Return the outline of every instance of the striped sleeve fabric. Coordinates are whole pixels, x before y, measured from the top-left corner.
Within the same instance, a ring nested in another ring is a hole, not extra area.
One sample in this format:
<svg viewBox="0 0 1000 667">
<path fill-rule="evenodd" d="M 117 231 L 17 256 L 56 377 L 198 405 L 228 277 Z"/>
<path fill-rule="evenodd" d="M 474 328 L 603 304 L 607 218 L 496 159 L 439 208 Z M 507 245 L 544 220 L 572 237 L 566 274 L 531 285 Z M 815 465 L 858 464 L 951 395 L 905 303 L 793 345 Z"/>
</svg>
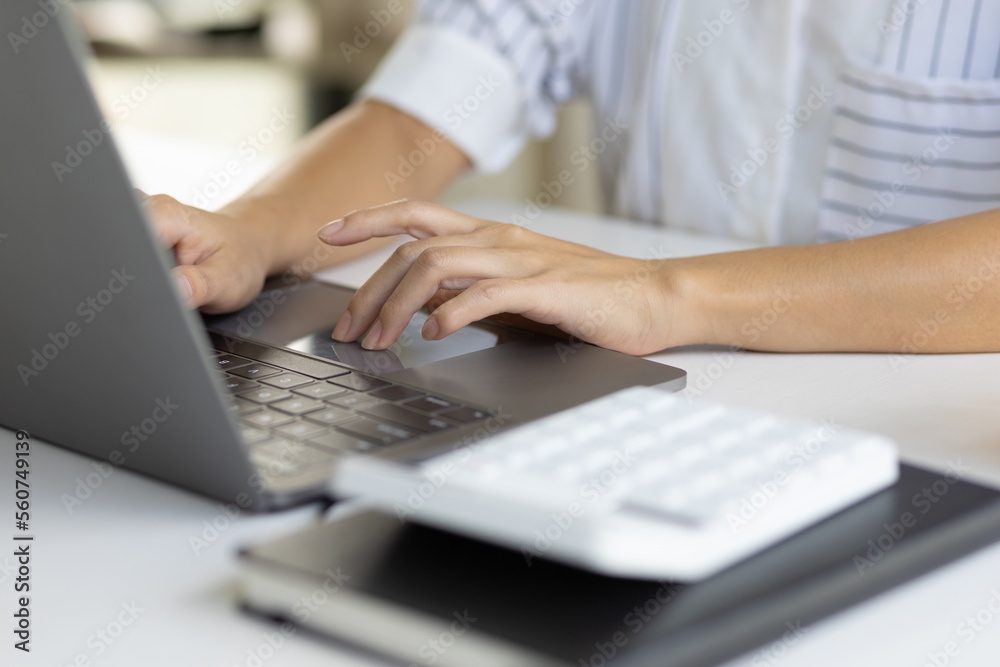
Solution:
<svg viewBox="0 0 1000 667">
<path fill-rule="evenodd" d="M 425 0 L 419 5 L 417 20 L 398 41 L 359 94 L 397 107 L 436 129 L 466 153 L 477 169 L 486 173 L 502 170 L 514 159 L 529 137 L 547 137 L 555 128 L 557 106 L 575 94 L 580 44 L 586 40 L 590 0 L 572 0 L 568 5 L 573 11 L 566 15 L 553 0 Z"/>
<path fill-rule="evenodd" d="M 881 62 L 877 68 L 849 62 L 842 70 L 827 159 L 819 224 L 819 240 L 854 238 L 971 214 L 1000 207 L 1000 28 L 1000 3 L 977 0 L 926 0 L 909 4 L 894 4 L 881 28 L 885 39 Z"/>
<path fill-rule="evenodd" d="M 536 136 L 548 136 L 555 128 L 555 108 L 573 95 L 580 49 L 586 35 L 574 29 L 588 12 L 592 0 L 573 0 L 569 2 L 554 0 L 421 0 L 418 11 L 418 22 L 449 27 L 465 34 L 478 43 L 487 46 L 502 56 L 515 70 L 525 96 L 525 118 L 528 129 Z M 572 13 L 567 13 L 562 6 L 572 7 Z"/>
</svg>

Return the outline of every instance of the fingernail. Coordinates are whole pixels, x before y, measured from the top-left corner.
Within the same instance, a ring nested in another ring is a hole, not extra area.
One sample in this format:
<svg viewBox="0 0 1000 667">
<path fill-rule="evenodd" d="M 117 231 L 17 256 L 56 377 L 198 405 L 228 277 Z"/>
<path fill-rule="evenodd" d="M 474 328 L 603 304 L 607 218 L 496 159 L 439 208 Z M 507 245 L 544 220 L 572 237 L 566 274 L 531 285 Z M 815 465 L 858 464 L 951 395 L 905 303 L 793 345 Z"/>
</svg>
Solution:
<svg viewBox="0 0 1000 667">
<path fill-rule="evenodd" d="M 380 336 L 382 331 L 382 326 L 381 322 L 377 320 L 362 343 L 363 349 L 372 350 L 378 345 Z"/>
<path fill-rule="evenodd" d="M 351 315 L 349 311 L 344 314 L 335 327 L 332 333 L 332 338 L 343 342 L 347 342 L 346 335 L 350 327 L 351 319 Z"/>
<path fill-rule="evenodd" d="M 318 237 L 325 242 L 328 242 L 332 240 L 344 225 L 344 219 L 338 219 L 325 225 L 318 230 Z"/>
<path fill-rule="evenodd" d="M 185 276 L 181 276 L 176 279 L 177 288 L 186 304 L 190 304 L 193 297 L 193 291 L 189 281 Z"/>
<path fill-rule="evenodd" d="M 431 317 L 426 320 L 422 328 L 421 333 L 422 337 L 426 340 L 436 340 L 439 332 L 439 326 L 434 317 Z"/>
</svg>

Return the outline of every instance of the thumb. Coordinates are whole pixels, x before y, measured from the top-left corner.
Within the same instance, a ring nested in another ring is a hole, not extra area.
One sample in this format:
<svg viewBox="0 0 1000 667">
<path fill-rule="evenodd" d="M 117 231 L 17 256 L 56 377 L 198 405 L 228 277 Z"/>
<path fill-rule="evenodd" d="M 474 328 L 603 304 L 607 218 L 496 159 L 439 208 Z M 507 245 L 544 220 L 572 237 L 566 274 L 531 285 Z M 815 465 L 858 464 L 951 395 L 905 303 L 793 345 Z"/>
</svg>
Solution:
<svg viewBox="0 0 1000 667">
<path fill-rule="evenodd" d="M 246 305 L 258 295 L 263 285 L 263 276 L 258 279 L 252 279 L 250 275 L 243 275 L 244 267 L 227 259 L 226 254 L 219 252 L 198 264 L 176 266 L 171 272 L 179 295 L 189 308 L 200 308 L 203 312 L 211 314 L 235 311 Z"/>
<path fill-rule="evenodd" d="M 171 270 L 171 274 L 175 287 L 177 293 L 184 305 L 191 309 L 196 308 L 202 303 L 195 299 L 194 289 L 194 282 L 191 275 L 196 272 L 200 272 L 200 267 L 189 265 L 182 265 L 176 267 Z M 199 280 L 198 283 L 203 284 L 205 280 Z"/>
</svg>

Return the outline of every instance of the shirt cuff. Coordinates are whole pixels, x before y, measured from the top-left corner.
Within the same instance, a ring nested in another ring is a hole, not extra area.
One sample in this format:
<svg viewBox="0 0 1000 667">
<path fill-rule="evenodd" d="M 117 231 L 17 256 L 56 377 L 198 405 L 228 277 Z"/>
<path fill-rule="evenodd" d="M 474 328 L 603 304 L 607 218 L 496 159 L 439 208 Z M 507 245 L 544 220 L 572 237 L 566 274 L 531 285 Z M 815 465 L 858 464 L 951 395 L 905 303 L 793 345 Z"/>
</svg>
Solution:
<svg viewBox="0 0 1000 667">
<path fill-rule="evenodd" d="M 360 92 L 360 96 L 377 100 L 398 108 L 439 131 L 466 154 L 477 170 L 488 173 L 502 170 L 513 160 L 523 147 L 528 135 L 524 114 L 525 96 L 515 70 L 501 55 L 452 28 L 430 24 L 416 24 L 407 29 Z"/>
</svg>

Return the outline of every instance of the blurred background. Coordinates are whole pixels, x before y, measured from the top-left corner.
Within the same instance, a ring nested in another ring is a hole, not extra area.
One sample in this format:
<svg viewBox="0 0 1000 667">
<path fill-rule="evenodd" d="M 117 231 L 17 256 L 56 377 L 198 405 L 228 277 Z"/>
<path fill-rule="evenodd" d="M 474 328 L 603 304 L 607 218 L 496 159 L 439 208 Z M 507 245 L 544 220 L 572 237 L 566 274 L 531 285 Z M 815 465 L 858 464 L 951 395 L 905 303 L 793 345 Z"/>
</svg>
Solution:
<svg viewBox="0 0 1000 667">
<path fill-rule="evenodd" d="M 170 194 L 187 203 L 214 210 L 239 194 L 248 184 L 274 167 L 307 130 L 348 103 L 413 16 L 416 0 L 76 0 L 73 5 L 96 55 L 89 66 L 89 74 L 136 183 L 143 188 Z M 521 200 L 539 195 L 542 183 L 555 179 L 569 164 L 569 155 L 593 136 L 588 107 L 582 100 L 562 109 L 558 133 L 544 141 L 532 143 L 503 174 L 466 176 L 444 196 L 445 203 L 483 196 Z M 580 176 L 557 200 L 555 205 L 599 213 L 603 207 L 595 168 Z"/>
</svg>

